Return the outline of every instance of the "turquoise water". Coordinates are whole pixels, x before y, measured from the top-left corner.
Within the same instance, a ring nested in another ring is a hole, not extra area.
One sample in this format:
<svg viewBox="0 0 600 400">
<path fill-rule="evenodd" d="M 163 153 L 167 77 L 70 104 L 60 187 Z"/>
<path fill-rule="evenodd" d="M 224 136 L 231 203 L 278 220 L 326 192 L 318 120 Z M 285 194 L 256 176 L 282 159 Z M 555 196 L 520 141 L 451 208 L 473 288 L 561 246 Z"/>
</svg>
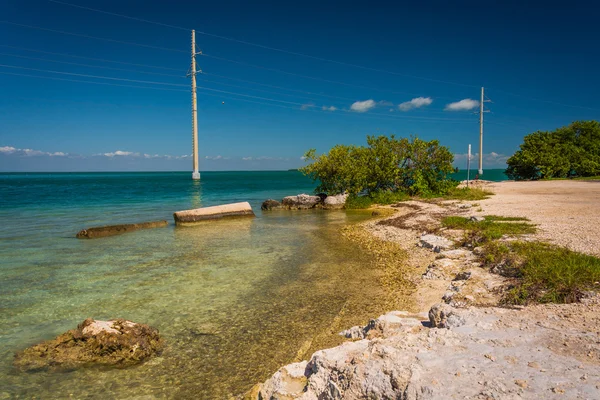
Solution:
<svg viewBox="0 0 600 400">
<path fill-rule="evenodd" d="M 338 233 L 342 225 L 367 218 L 364 214 L 342 212 L 260 212 L 260 204 L 264 199 L 311 191 L 312 183 L 297 172 L 204 172 L 201 182 L 193 182 L 188 173 L 0 174 L 0 398 L 225 398 L 242 393 L 274 372 L 279 366 L 293 361 L 299 349 L 331 324 L 343 308 L 362 322 L 380 310 L 370 309 L 369 296 L 377 297 L 376 287 L 368 294 L 361 293 L 367 283 L 377 281 L 362 254 Z M 97 319 L 124 318 L 149 324 L 159 329 L 168 345 L 162 354 L 146 363 L 127 369 L 90 368 L 64 372 L 21 373 L 12 368 L 13 353 L 72 328 L 89 316 Z M 73 237 L 82 228 L 100 225 L 165 219 L 171 222 L 174 210 L 249 200 L 258 217 L 214 222 L 192 227 L 167 227 L 94 240 L 78 240 Z"/>
<path fill-rule="evenodd" d="M 495 181 L 501 181 L 508 180 L 508 177 L 504 173 L 505 169 L 490 169 L 488 170 L 484 170 L 484 172 L 479 178 L 484 180 Z M 465 169 L 458 171 L 460 172 L 451 175 L 453 179 L 461 181 L 467 179 L 467 170 Z M 478 173 L 477 169 L 472 169 L 470 172 L 470 179 L 474 179 Z"/>
<path fill-rule="evenodd" d="M 367 219 L 368 215 L 360 212 L 284 211 L 261 213 L 259 204 L 267 198 L 280 199 L 286 195 L 311 192 L 313 183 L 296 171 L 279 172 L 205 172 L 200 182 L 193 182 L 189 173 L 118 173 L 0 174 L 0 398 L 168 398 L 219 399 L 239 395 L 274 372 L 280 366 L 295 360 L 299 348 L 331 342 L 319 342 L 319 336 L 338 320 L 341 329 L 363 322 L 382 311 L 377 271 L 370 269 L 370 260 L 338 233 L 343 225 Z M 12 368 L 13 353 L 72 328 L 89 316 L 98 319 L 124 318 L 158 327 L 167 344 L 163 354 L 143 364 L 127 369 L 91 368 L 62 372 L 21 373 Z M 258 217 L 205 223 L 195 227 L 175 227 L 172 223 L 173 211 L 248 200 Z M 165 228 L 139 231 L 120 236 L 91 240 L 78 240 L 73 237 L 80 229 L 99 225 L 157 220 L 172 222 Z M 335 318 L 342 312 L 346 319 Z"/>
</svg>

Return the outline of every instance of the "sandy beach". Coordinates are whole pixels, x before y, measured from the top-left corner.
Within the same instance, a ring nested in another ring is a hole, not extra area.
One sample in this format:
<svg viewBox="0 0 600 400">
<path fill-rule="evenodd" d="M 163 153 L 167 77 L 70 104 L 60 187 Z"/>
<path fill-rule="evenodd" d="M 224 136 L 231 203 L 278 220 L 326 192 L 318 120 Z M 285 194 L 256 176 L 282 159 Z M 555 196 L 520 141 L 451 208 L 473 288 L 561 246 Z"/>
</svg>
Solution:
<svg viewBox="0 0 600 400">
<path fill-rule="evenodd" d="M 600 182 L 570 181 L 544 182 L 524 182 L 478 183 L 496 194 L 482 201 L 404 202 L 394 206 L 396 213 L 391 216 L 365 223 L 364 228 L 379 240 L 394 243 L 407 253 L 405 269 L 415 284 L 412 305 L 403 310 L 393 311 L 341 332 L 349 340 L 340 346 L 315 352 L 310 359 L 283 367 L 262 385 L 256 387 L 250 397 L 264 399 L 357 399 L 380 398 L 425 399 L 467 398 L 474 399 L 600 399 L 600 295 L 588 292 L 579 304 L 548 304 L 508 307 L 500 303 L 501 294 L 510 283 L 509 279 L 481 266 L 478 248 L 460 247 L 462 232 L 441 228 L 440 219 L 445 216 L 473 216 L 492 215 L 526 217 L 539 228 L 537 233 L 523 236 L 523 240 L 548 242 L 587 254 L 600 256 Z M 436 232 L 435 243 L 440 243 L 441 248 L 432 248 L 429 232 Z"/>
</svg>

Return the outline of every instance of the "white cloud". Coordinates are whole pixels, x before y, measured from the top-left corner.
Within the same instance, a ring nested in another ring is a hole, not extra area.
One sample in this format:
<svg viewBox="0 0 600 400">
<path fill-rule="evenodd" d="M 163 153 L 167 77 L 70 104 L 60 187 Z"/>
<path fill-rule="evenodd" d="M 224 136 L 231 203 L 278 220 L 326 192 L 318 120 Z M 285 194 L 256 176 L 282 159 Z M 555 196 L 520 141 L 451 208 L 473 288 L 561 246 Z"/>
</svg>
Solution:
<svg viewBox="0 0 600 400">
<path fill-rule="evenodd" d="M 3 153 L 10 154 L 17 151 L 18 149 L 15 148 L 10 146 L 3 146 L 5 147 L 0 147 L 0 153 Z"/>
<path fill-rule="evenodd" d="M 137 153 L 126 151 L 116 150 L 118 151 L 106 153 L 101 154 L 107 157 L 122 156 L 139 156 L 139 153 Z"/>
<path fill-rule="evenodd" d="M 335 111 L 338 109 L 334 106 L 329 106 L 331 107 L 323 106 L 322 105 L 322 110 L 325 111 Z"/>
<path fill-rule="evenodd" d="M 220 155 L 216 155 L 218 156 L 205 156 L 205 159 L 210 160 L 219 160 L 224 158 Z"/>
<path fill-rule="evenodd" d="M 407 111 L 411 110 L 415 108 L 418 108 L 432 104 L 433 100 L 429 97 L 416 97 L 418 98 L 413 98 L 412 100 L 405 102 L 402 103 L 398 105 L 398 109 L 402 111 Z"/>
<path fill-rule="evenodd" d="M 308 104 L 303 104 L 300 108 L 301 110 L 305 110 L 316 107 L 314 103 L 306 103 Z"/>
<path fill-rule="evenodd" d="M 479 106 L 479 101 L 471 99 L 464 99 L 457 102 L 450 103 L 446 105 L 445 110 L 450 111 L 459 111 L 470 110 L 475 108 Z"/>
<path fill-rule="evenodd" d="M 17 148 L 10 146 L 0 147 L 0 153 L 8 155 L 9 154 L 13 154 L 21 156 L 51 156 L 64 157 L 69 155 L 68 153 L 60 152 L 46 152 L 38 150 L 30 149 L 23 149 Z"/>
<path fill-rule="evenodd" d="M 375 101 L 371 99 L 363 101 L 358 101 L 352 104 L 350 108 L 353 111 L 363 113 L 361 112 L 366 112 L 371 109 L 375 107 L 376 105 Z"/>
<path fill-rule="evenodd" d="M 242 160 L 245 161 L 249 161 L 253 160 L 253 157 L 243 157 Z"/>
</svg>

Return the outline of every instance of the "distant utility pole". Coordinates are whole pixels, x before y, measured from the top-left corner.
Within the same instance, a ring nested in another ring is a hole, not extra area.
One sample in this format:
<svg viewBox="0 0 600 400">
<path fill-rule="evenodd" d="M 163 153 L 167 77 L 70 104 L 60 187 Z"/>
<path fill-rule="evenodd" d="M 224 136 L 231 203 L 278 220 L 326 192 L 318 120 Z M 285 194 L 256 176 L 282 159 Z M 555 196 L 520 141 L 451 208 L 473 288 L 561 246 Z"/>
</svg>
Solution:
<svg viewBox="0 0 600 400">
<path fill-rule="evenodd" d="M 196 68 L 196 55 L 201 54 L 201 52 L 196 52 L 195 34 L 195 30 L 192 30 L 191 35 L 191 66 L 189 76 L 191 76 L 192 98 L 192 134 L 193 166 L 192 180 L 200 180 L 199 166 L 198 145 L 197 109 L 197 105 Z"/>
<path fill-rule="evenodd" d="M 469 186 L 470 176 L 470 170 L 471 152 L 471 144 L 469 144 L 468 146 L 468 150 L 467 167 L 467 181 L 466 185 L 468 189 Z"/>
<path fill-rule="evenodd" d="M 479 110 L 480 120 L 480 130 L 479 153 L 479 167 L 478 171 L 479 175 L 483 175 L 483 131 L 484 113 L 490 110 L 484 110 L 484 102 L 488 102 L 490 100 L 484 100 L 484 89 L 482 86 L 481 90 L 480 111 Z"/>
</svg>

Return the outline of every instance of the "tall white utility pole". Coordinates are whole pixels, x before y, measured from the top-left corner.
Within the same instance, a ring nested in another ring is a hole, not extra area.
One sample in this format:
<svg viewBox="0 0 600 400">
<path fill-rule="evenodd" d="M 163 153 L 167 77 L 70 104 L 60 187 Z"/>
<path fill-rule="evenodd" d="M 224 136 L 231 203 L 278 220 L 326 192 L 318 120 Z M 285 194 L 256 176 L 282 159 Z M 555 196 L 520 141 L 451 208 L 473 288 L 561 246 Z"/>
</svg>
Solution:
<svg viewBox="0 0 600 400">
<path fill-rule="evenodd" d="M 490 100 L 484 100 L 484 89 L 482 86 L 481 90 L 480 111 L 479 110 L 480 120 L 480 130 L 479 153 L 479 165 L 478 174 L 481 175 L 483 174 L 483 131 L 484 113 L 490 111 L 484 109 L 484 103 Z"/>
<path fill-rule="evenodd" d="M 484 89 L 482 86 L 481 90 L 480 113 L 480 129 L 479 152 L 479 167 L 478 172 L 480 175 L 483 174 L 483 138 L 483 130 L 484 98 Z M 195 97 L 195 89 L 194 91 L 194 99 Z"/>
<path fill-rule="evenodd" d="M 197 109 L 196 67 L 196 55 L 201 53 L 196 52 L 195 34 L 195 30 L 192 30 L 191 37 L 191 69 L 190 76 L 191 74 L 192 97 L 192 130 L 193 152 L 193 167 L 192 180 L 200 180 L 199 166 L 198 145 Z"/>
<path fill-rule="evenodd" d="M 470 176 L 470 170 L 471 152 L 471 144 L 469 144 L 468 146 L 468 150 L 467 167 L 467 181 L 466 185 L 468 189 L 469 186 Z"/>
</svg>

